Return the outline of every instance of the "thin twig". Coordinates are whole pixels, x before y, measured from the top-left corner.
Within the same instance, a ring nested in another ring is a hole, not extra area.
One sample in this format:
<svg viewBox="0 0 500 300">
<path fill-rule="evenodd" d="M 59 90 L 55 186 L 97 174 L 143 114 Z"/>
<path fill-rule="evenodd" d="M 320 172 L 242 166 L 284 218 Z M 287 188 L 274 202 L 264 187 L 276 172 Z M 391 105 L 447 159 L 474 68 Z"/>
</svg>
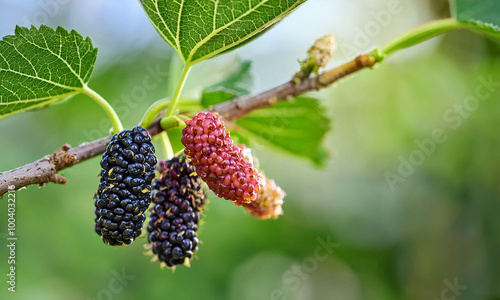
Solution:
<svg viewBox="0 0 500 300">
<path fill-rule="evenodd" d="M 257 109 L 275 104 L 280 101 L 290 99 L 306 92 L 318 90 L 331 85 L 338 80 L 365 68 L 373 67 L 376 62 L 375 58 L 368 54 L 364 54 L 347 63 L 323 73 L 316 77 L 308 78 L 297 83 L 292 80 L 260 94 L 238 98 L 210 107 L 209 111 L 215 111 L 228 120 L 233 120 L 241 117 Z M 0 173 L 0 197 L 9 191 L 9 186 L 13 185 L 15 190 L 31 185 L 37 184 L 43 187 L 46 183 L 67 184 L 66 178 L 57 172 L 70 167 L 76 164 L 102 153 L 110 139 L 110 136 L 85 143 L 73 148 L 66 144 L 59 150 L 36 161 L 12 170 Z M 148 129 L 152 136 L 163 132 L 158 118 Z"/>
<path fill-rule="evenodd" d="M 212 111 L 216 111 L 227 120 L 233 120 L 241 117 L 256 109 L 276 104 L 279 101 L 290 99 L 309 91 L 318 90 L 326 87 L 332 84 L 339 79 L 365 68 L 375 66 L 375 59 L 371 56 L 366 54 L 360 56 L 349 62 L 336 68 L 330 70 L 323 73 L 317 77 L 309 78 L 298 83 L 296 83 L 292 80 L 284 84 L 257 95 L 247 96 L 228 101 L 209 108 Z"/>
</svg>

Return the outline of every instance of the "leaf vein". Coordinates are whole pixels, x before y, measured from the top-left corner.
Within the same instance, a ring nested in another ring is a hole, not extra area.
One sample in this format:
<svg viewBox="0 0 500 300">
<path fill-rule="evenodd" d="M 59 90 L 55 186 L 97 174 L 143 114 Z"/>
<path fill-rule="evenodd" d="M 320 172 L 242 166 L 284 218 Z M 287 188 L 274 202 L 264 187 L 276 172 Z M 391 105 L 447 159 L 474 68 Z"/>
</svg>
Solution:
<svg viewBox="0 0 500 300">
<path fill-rule="evenodd" d="M 82 84 L 83 87 L 84 83 L 82 79 L 80 77 L 72 68 L 67 62 L 67 61 L 57 54 L 50 50 L 48 44 L 44 35 L 42 33 L 41 36 L 45 42 L 46 48 L 44 48 L 40 46 L 35 43 L 30 41 L 23 35 L 20 35 L 30 44 L 31 44 L 40 49 L 48 51 L 50 53 L 58 58 L 63 62 Z"/>
<path fill-rule="evenodd" d="M 38 71 L 37 73 L 36 69 L 30 60 L 28 59 L 20 52 L 19 51 L 14 44 L 11 44 L 6 41 L 5 42 L 5 43 L 11 46 L 23 59 L 27 61 L 35 73 L 35 74 L 38 78 Z M 9 68 L 10 70 L 10 66 L 9 64 Z"/>
<path fill-rule="evenodd" d="M 43 78 L 34 76 L 24 73 L 9 69 L 6 69 L 0 68 L 0 71 L 10 72 L 23 76 L 46 82 L 53 85 L 67 89 L 74 90 L 78 89 L 76 87 L 72 87 L 57 83 L 53 81 Z"/>
<path fill-rule="evenodd" d="M 158 1 L 156 0 L 152 0 L 156 10 L 149 9 L 152 11 L 156 14 L 161 21 L 165 27 L 165 28 L 170 35 L 174 42 L 176 40 L 174 35 L 173 33 L 168 26 L 162 16 L 159 10 Z M 159 32 L 162 34 L 166 41 L 169 41 L 169 43 L 174 49 L 178 51 L 178 50 L 171 40 L 166 37 L 163 33 L 163 31 L 158 28 L 154 22 L 153 21 L 153 25 L 157 30 Z"/>
</svg>

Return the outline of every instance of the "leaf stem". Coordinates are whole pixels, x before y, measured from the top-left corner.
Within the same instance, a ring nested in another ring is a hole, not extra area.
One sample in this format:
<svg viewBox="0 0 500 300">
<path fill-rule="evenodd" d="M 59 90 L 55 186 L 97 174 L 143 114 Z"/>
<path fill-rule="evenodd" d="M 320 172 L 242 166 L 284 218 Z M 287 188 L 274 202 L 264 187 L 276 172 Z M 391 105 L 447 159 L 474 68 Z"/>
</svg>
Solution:
<svg viewBox="0 0 500 300">
<path fill-rule="evenodd" d="M 167 157 L 168 160 L 172 159 L 175 156 L 174 151 L 167 133 L 166 131 L 162 132 L 160 138 L 162 142 L 164 150 L 165 150 Z"/>
<path fill-rule="evenodd" d="M 168 131 L 172 129 L 180 128 L 182 129 L 187 126 L 186 125 L 184 121 L 185 120 L 190 118 L 186 116 L 183 116 L 183 118 L 179 117 L 182 115 L 174 115 L 166 117 L 162 117 L 160 121 L 160 124 L 163 130 Z"/>
<path fill-rule="evenodd" d="M 380 50 L 384 56 L 388 56 L 398 51 L 415 45 L 448 31 L 455 29 L 466 28 L 467 24 L 456 20 L 451 18 L 447 18 L 449 19 L 445 19 L 429 22 L 424 24 L 413 29 L 386 45 Z"/>
<path fill-rule="evenodd" d="M 198 111 L 203 109 L 203 107 L 200 102 L 201 102 L 200 99 L 181 99 L 178 104 L 180 112 L 181 111 L 192 111 L 193 109 Z"/>
<path fill-rule="evenodd" d="M 177 83 L 177 77 L 181 74 L 184 63 L 180 56 L 175 54 L 171 54 L 171 59 L 170 59 L 168 67 L 170 71 L 169 70 L 169 75 L 167 80 L 167 84 L 166 93 L 169 96 L 173 94 L 175 90 Z"/>
<path fill-rule="evenodd" d="M 153 122 L 156 115 L 162 110 L 168 107 L 171 103 L 170 98 L 164 98 L 157 101 L 150 106 L 147 110 L 140 123 L 140 126 L 144 128 L 148 128 L 152 123 Z"/>
<path fill-rule="evenodd" d="M 166 113 L 165 112 L 165 116 L 169 116 L 173 114 L 175 111 L 181 92 L 184 86 L 187 79 L 187 77 L 192 66 L 191 64 L 186 64 L 184 67 L 179 80 L 175 91 L 170 104 Z"/>
<path fill-rule="evenodd" d="M 117 134 L 123 130 L 123 127 L 121 122 L 118 116 L 111 105 L 100 95 L 96 92 L 86 85 L 85 85 L 82 91 L 84 93 L 88 96 L 95 100 L 104 110 L 108 115 L 111 120 L 113 127 L 113 134 Z"/>
</svg>

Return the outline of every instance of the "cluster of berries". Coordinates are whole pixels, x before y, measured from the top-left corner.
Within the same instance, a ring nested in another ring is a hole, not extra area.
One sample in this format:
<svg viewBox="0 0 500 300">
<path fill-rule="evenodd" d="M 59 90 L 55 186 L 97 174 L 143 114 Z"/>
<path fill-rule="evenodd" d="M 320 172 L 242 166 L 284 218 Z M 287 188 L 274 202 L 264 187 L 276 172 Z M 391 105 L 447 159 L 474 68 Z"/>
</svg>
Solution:
<svg viewBox="0 0 500 300">
<path fill-rule="evenodd" d="M 202 179 L 215 194 L 245 208 L 247 212 L 261 219 L 276 218 L 283 213 L 282 206 L 285 193 L 275 184 L 274 180 L 268 179 L 254 167 L 252 155 L 247 147 L 235 145 L 218 114 L 201 112 L 186 122 L 181 141 L 185 147 L 185 155 L 158 162 L 158 178 L 153 182 L 157 160 L 154 154 L 155 150 L 147 130 L 138 126 L 113 135 L 103 155 L 101 162 L 101 177 L 99 186 L 95 196 L 95 230 L 102 238 L 105 243 L 114 246 L 131 244 L 140 235 L 145 218 L 145 212 L 154 200 L 147 227 L 148 235 L 148 245 L 155 259 L 170 267 L 188 263 L 198 249 L 199 240 L 197 234 L 198 224 L 206 198 L 202 185 Z"/>
</svg>

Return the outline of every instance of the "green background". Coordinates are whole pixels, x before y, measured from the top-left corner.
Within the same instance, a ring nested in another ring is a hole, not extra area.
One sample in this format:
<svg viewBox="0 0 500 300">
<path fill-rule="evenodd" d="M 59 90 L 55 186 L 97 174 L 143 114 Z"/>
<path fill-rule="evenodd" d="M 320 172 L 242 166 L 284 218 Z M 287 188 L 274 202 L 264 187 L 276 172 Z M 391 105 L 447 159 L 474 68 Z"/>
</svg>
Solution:
<svg viewBox="0 0 500 300">
<path fill-rule="evenodd" d="M 500 116 L 500 88 L 495 86 L 470 114 L 461 116 L 453 109 L 475 95 L 482 78 L 500 82 L 500 49 L 499 44 L 467 32 L 454 32 L 391 57 L 375 70 L 365 71 L 319 94 L 333 121 L 334 130 L 328 134 L 326 141 L 331 157 L 326 168 L 317 170 L 308 162 L 258 145 L 254 148 L 262 167 L 287 193 L 283 216 L 277 220 L 258 221 L 227 201 L 211 197 L 199 229 L 200 250 L 190 269 L 182 266 L 173 273 L 143 255 L 145 238 L 141 238 L 128 247 L 115 248 L 104 245 L 93 231 L 93 195 L 98 183 L 99 157 L 62 172 L 70 180 L 66 186 L 49 185 L 41 190 L 34 186 L 16 193 L 16 273 L 17 288 L 15 294 L 7 292 L 6 278 L 8 253 L 5 244 L 7 221 L 7 198 L 0 200 L 0 299 L 273 299 L 273 293 L 283 292 L 283 299 L 447 299 L 500 299 L 500 167 L 498 123 Z M 402 12 L 394 15 L 380 33 L 369 36 L 369 44 L 357 44 L 356 33 L 365 32 L 368 22 L 377 22 L 374 15 L 387 8 L 387 1 L 353 2 L 311 0 L 262 38 L 235 52 L 194 67 L 184 95 L 198 96 L 201 89 L 223 78 L 234 66 L 236 57 L 253 58 L 257 92 L 286 81 L 297 69 L 296 59 L 301 58 L 314 39 L 329 31 L 336 35 L 339 47 L 331 67 L 353 57 L 348 50 L 355 46 L 359 53 L 384 44 L 415 25 L 448 15 L 446 1 L 400 1 Z M 44 24 L 78 29 L 84 36 L 90 35 L 99 49 L 98 65 L 89 85 L 116 107 L 125 127 L 134 126 L 151 102 L 170 93 L 179 71 L 173 51 L 154 33 L 138 3 L 118 8 L 118 1 L 86 7 L 74 2 L 59 4 L 58 13 L 48 17 Z M 58 149 L 64 142 L 73 145 L 105 135 L 110 123 L 98 105 L 84 96 L 77 96 L 49 109 L 23 113 L 0 120 L 0 170 L 8 170 L 37 159 Z M 428 140 L 436 129 L 442 129 L 446 136 L 400 184 L 392 191 L 385 178 L 386 171 L 397 173 L 401 157 L 407 159 L 419 149 L 414 140 Z M 43 10 L 41 2 L 0 0 L 0 32 L 12 35 L 15 25 Z M 337 245 L 324 261 L 314 260 L 320 239 L 332 241 Z M 165 73 L 156 87 L 146 88 L 143 79 L 156 68 Z M 461 286 L 456 295 L 446 288 L 456 280 Z M 130 280 L 117 281 L 115 274 L 124 271 Z M 92 18 L 84 15 L 91 9 L 98 10 Z M 128 23 L 141 24 L 140 32 Z M 124 29 L 111 34 L 114 25 Z"/>
</svg>

